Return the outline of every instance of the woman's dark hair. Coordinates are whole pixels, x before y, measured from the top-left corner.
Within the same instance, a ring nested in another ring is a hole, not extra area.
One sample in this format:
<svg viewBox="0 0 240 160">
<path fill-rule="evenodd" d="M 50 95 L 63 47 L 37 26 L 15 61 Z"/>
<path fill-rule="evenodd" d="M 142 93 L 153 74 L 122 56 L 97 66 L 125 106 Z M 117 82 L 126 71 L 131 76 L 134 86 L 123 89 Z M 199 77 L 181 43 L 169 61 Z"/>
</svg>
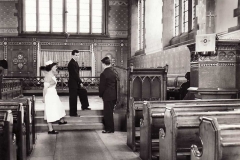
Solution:
<svg viewBox="0 0 240 160">
<path fill-rule="evenodd" d="M 105 57 L 100 61 L 106 65 L 110 65 L 111 64 L 110 59 L 109 57 Z"/>
<path fill-rule="evenodd" d="M 47 70 L 45 71 L 49 71 L 47 72 L 51 71 L 52 67 L 56 65 L 57 65 L 57 63 L 53 63 L 49 65 L 46 65 L 45 69 Z"/>
</svg>

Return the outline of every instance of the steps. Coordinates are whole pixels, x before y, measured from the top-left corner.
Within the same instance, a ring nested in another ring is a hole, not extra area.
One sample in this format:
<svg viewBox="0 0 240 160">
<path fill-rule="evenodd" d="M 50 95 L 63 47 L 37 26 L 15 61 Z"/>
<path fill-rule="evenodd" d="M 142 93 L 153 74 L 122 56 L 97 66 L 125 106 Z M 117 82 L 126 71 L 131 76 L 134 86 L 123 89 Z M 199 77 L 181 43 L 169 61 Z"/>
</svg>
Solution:
<svg viewBox="0 0 240 160">
<path fill-rule="evenodd" d="M 102 110 L 87 110 L 81 111 L 83 110 L 78 110 L 78 115 L 79 113 L 80 117 L 71 117 L 69 116 L 69 112 L 67 109 L 66 112 L 67 116 L 65 116 L 65 120 L 69 123 L 64 125 L 60 125 L 57 123 L 53 123 L 53 128 L 58 131 L 65 130 L 76 130 L 93 129 L 100 130 L 104 128 L 102 121 L 103 121 L 103 116 Z M 36 123 L 36 131 L 39 132 L 46 132 L 48 131 L 48 127 L 47 123 L 44 119 L 44 111 L 36 111 L 36 119 L 35 117 Z"/>
</svg>

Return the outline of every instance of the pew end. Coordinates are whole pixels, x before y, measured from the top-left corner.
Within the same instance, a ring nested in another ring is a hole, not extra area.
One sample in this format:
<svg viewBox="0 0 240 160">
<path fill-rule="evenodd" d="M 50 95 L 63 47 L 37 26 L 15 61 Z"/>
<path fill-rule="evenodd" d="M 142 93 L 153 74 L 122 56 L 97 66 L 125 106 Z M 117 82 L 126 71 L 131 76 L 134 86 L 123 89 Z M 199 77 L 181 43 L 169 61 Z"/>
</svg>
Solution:
<svg viewBox="0 0 240 160">
<path fill-rule="evenodd" d="M 4 160 L 17 160 L 17 152 L 16 137 L 14 133 L 13 132 L 13 118 L 12 111 L 10 110 L 6 110 L 8 111 L 0 112 L 0 125 L 1 123 L 0 130 L 0 158 Z"/>
<path fill-rule="evenodd" d="M 197 146 L 196 145 L 192 145 L 191 150 L 191 160 L 239 160 L 240 158 L 240 138 L 239 140 L 240 134 L 240 124 L 239 120 L 234 122 L 236 123 L 234 124 L 231 123 L 233 118 L 239 117 L 239 114 L 235 114 L 229 113 L 231 114 L 226 114 L 226 116 L 216 117 L 211 117 L 213 116 L 207 117 L 201 117 L 200 122 L 201 120 L 199 129 L 200 135 L 199 135 L 202 139 L 203 147 L 202 151 L 199 151 Z M 230 121 L 227 120 L 230 119 Z"/>
</svg>

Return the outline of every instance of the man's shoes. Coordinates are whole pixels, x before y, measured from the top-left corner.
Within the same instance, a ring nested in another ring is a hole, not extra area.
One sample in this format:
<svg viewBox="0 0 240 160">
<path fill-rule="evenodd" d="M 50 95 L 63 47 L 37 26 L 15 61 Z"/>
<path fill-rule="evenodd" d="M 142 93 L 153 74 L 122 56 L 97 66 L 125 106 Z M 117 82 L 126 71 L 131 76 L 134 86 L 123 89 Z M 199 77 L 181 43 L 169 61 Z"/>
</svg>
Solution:
<svg viewBox="0 0 240 160">
<path fill-rule="evenodd" d="M 80 117 L 80 115 L 78 114 L 74 115 L 69 115 L 72 117 Z"/>
<path fill-rule="evenodd" d="M 62 121 L 64 122 L 59 121 L 58 124 L 61 125 L 67 124 L 67 121 Z"/>
<path fill-rule="evenodd" d="M 114 131 L 108 131 L 104 130 L 104 131 L 101 132 L 103 133 L 114 133 Z"/>
<path fill-rule="evenodd" d="M 81 109 L 84 110 L 91 110 L 91 108 L 83 108 L 85 109 Z"/>
<path fill-rule="evenodd" d="M 48 131 L 48 134 L 58 134 L 58 132 L 54 130 L 50 131 Z"/>
</svg>

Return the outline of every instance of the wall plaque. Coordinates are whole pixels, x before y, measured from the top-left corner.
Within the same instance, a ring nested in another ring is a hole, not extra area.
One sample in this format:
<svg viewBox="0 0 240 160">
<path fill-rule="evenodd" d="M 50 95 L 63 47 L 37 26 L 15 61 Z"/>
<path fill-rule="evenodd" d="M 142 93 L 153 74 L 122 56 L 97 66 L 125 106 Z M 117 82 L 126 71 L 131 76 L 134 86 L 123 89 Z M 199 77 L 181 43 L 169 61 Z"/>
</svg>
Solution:
<svg viewBox="0 0 240 160">
<path fill-rule="evenodd" d="M 200 35 L 196 35 L 196 52 L 214 51 L 215 51 L 216 45 L 216 34 L 202 34 Z"/>
<path fill-rule="evenodd" d="M 27 59 L 23 57 L 23 53 L 19 53 L 17 57 L 13 59 L 13 64 L 17 65 L 19 69 L 22 69 L 25 64 L 26 66 L 27 60 Z"/>
</svg>

